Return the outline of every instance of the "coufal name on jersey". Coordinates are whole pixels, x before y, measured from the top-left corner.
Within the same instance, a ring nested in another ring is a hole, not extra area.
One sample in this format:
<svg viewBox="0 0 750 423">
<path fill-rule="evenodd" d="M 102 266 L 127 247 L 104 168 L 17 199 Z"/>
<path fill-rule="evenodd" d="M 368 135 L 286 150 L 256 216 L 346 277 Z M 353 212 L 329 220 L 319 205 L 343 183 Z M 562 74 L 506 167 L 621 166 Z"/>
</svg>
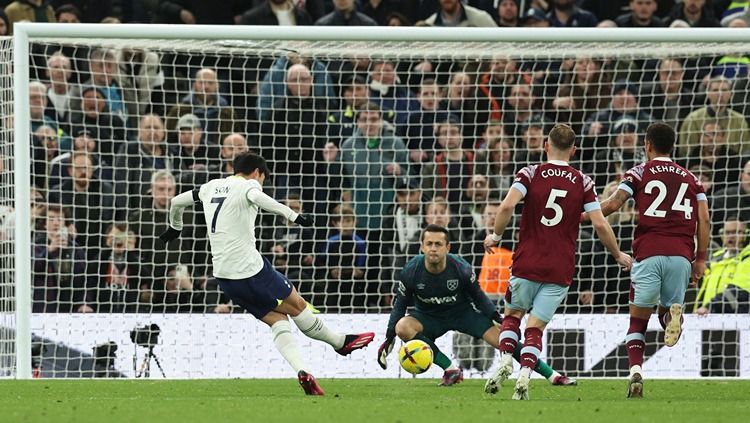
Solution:
<svg viewBox="0 0 750 423">
<path fill-rule="evenodd" d="M 424 298 L 418 295 L 417 297 L 421 302 L 431 304 L 444 304 L 453 303 L 457 301 L 457 295 L 450 296 L 444 297 L 436 297 Z"/>
<path fill-rule="evenodd" d="M 551 169 L 546 169 L 541 172 L 541 176 L 544 178 L 555 177 L 561 177 L 566 178 L 572 183 L 576 184 L 577 175 L 567 170 L 555 168 Z"/>
<path fill-rule="evenodd" d="M 665 172 L 678 174 L 683 177 L 687 177 L 687 173 L 684 170 L 672 165 L 658 165 L 650 168 L 649 167 L 649 171 L 653 174 L 663 173 Z"/>
</svg>

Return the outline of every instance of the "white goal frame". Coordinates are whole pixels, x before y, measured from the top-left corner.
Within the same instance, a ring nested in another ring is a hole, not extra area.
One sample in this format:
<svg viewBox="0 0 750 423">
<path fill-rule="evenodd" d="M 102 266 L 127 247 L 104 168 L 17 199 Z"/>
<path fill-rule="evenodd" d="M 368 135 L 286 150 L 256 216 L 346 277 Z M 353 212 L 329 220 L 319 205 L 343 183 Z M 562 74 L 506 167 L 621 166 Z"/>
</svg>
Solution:
<svg viewBox="0 0 750 423">
<path fill-rule="evenodd" d="M 561 28 L 538 29 L 520 28 L 432 28 L 410 27 L 359 27 L 342 29 L 335 27 L 223 26 L 204 26 L 141 24 L 112 25 L 108 24 L 54 24 L 16 23 L 13 34 L 14 86 L 13 95 L 15 155 L 14 160 L 16 226 L 14 251 L 16 292 L 15 305 L 15 346 L 16 360 L 15 379 L 31 379 L 31 286 L 30 169 L 29 85 L 29 42 L 37 38 L 87 38 L 98 39 L 133 38 L 169 40 L 192 39 L 254 41 L 262 40 L 309 41 L 449 42 L 453 43 L 472 42 L 594 42 L 598 43 L 639 42 L 647 43 L 674 42 L 690 43 L 695 42 L 750 42 L 750 29 L 702 28 L 684 29 L 610 29 L 588 28 L 575 29 Z"/>
</svg>

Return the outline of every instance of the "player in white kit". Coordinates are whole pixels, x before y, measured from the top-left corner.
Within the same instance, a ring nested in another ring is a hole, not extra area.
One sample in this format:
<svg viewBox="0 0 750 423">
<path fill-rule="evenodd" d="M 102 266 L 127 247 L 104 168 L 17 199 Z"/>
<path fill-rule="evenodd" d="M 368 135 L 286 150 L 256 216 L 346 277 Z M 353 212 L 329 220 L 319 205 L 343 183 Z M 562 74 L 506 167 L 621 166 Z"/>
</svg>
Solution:
<svg viewBox="0 0 750 423">
<path fill-rule="evenodd" d="M 179 236 L 183 226 L 182 215 L 184 209 L 194 203 L 202 202 L 210 241 L 214 275 L 223 291 L 235 304 L 240 306 L 271 327 L 274 345 L 297 373 L 299 382 L 307 395 L 324 395 L 323 391 L 302 361 L 296 341 L 292 335 L 288 315 L 307 337 L 329 343 L 340 355 L 346 355 L 369 344 L 375 336 L 371 332 L 354 335 L 339 334 L 326 327 L 322 320 L 313 314 L 305 301 L 284 275 L 275 270 L 267 259 L 256 250 L 255 223 L 259 209 L 280 215 L 301 226 L 311 226 L 313 222 L 310 216 L 297 213 L 262 192 L 262 184 L 270 173 L 264 158 L 246 151 L 234 159 L 235 175 L 226 178 L 214 179 L 197 188 L 178 195 L 171 200 L 169 229 L 159 236 L 165 243 Z"/>
</svg>

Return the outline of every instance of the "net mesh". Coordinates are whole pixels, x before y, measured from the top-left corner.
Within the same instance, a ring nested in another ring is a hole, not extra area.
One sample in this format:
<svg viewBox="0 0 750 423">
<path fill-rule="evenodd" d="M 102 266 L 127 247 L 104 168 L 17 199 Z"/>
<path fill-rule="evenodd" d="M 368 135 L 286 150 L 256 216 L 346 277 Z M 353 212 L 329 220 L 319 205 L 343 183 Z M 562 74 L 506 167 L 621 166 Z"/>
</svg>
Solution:
<svg viewBox="0 0 750 423">
<path fill-rule="evenodd" d="M 219 316 L 243 311 L 223 296 L 211 274 L 211 262 L 201 210 L 188 211 L 182 237 L 166 246 L 156 237 L 167 228 L 168 199 L 212 179 L 232 175 L 231 160 L 239 152 L 250 149 L 269 159 L 272 175 L 264 189 L 294 209 L 316 215 L 316 227 L 307 230 L 263 214 L 258 225 L 259 250 L 292 281 L 303 296 L 344 332 L 384 328 L 399 269 L 420 250 L 419 231 L 428 223 L 442 224 L 451 230 L 451 250 L 472 263 L 484 291 L 500 305 L 506 288 L 518 224 L 514 219 L 497 254 L 485 254 L 481 242 L 518 169 L 543 160 L 542 141 L 554 122 L 569 123 L 579 135 L 574 165 L 595 179 L 601 199 L 612 193 L 623 172 L 644 160 L 643 135 L 649 122 L 664 120 L 680 130 L 676 159 L 703 179 L 713 208 L 712 260 L 717 268 L 740 276 L 748 216 L 744 161 L 748 149 L 746 44 L 740 43 L 459 43 L 234 41 L 117 39 L 113 40 L 39 39 L 31 44 L 30 76 L 33 224 L 33 327 L 42 376 L 139 375 L 123 348 L 145 340 L 129 330 L 156 322 L 171 329 L 161 331 L 162 363 L 171 377 L 274 375 L 252 368 L 273 355 L 271 345 L 228 330 L 229 320 L 263 339 L 265 330 L 250 319 Z M 546 336 L 545 353 L 555 367 L 575 375 L 616 376 L 627 370 L 623 341 L 630 285 L 587 226 L 581 229 L 575 283 Z M 688 309 L 709 313 L 687 338 L 704 347 L 697 364 L 689 347 L 667 356 L 656 350 L 646 352 L 656 362 L 672 363 L 672 376 L 739 375 L 738 326 L 726 326 L 721 314 L 748 314 L 747 279 L 715 270 L 687 295 Z M 494 351 L 471 337 L 458 335 L 441 340 L 464 367 L 481 375 L 494 365 Z M 631 204 L 609 218 L 623 249 L 629 252 L 637 217 Z M 12 249 L 1 229 L 3 267 L 0 312 L 12 311 Z M 205 360 L 255 352 L 257 361 L 228 371 Z M 318 362 L 334 375 L 376 375 L 375 368 Z M 1 182 L 4 204 L 11 200 L 10 161 L 5 158 Z M 1 73 L 0 100 L 4 109 L 10 106 L 10 73 Z M 11 321 L 0 336 L 0 359 L 10 358 Z M 4 157 L 11 157 L 8 125 L 2 126 Z M 111 352 L 110 342 L 120 346 L 119 357 Z M 6 40 L 0 52 L 11 59 Z M 189 345 L 191 360 L 180 360 Z M 71 373 L 68 362 L 82 363 Z M 691 362 L 680 374 L 678 363 Z"/>
</svg>

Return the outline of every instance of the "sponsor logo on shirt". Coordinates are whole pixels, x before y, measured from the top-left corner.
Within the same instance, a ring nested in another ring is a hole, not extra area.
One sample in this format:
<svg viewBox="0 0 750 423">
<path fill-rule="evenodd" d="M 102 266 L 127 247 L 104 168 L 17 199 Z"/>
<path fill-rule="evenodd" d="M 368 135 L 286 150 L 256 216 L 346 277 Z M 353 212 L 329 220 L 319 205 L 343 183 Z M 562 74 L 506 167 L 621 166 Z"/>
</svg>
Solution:
<svg viewBox="0 0 750 423">
<path fill-rule="evenodd" d="M 423 298 L 419 296 L 416 297 L 421 301 L 421 302 L 431 304 L 444 304 L 453 303 L 457 301 L 457 295 L 452 295 L 454 296 L 443 297 L 439 297 Z"/>
</svg>

